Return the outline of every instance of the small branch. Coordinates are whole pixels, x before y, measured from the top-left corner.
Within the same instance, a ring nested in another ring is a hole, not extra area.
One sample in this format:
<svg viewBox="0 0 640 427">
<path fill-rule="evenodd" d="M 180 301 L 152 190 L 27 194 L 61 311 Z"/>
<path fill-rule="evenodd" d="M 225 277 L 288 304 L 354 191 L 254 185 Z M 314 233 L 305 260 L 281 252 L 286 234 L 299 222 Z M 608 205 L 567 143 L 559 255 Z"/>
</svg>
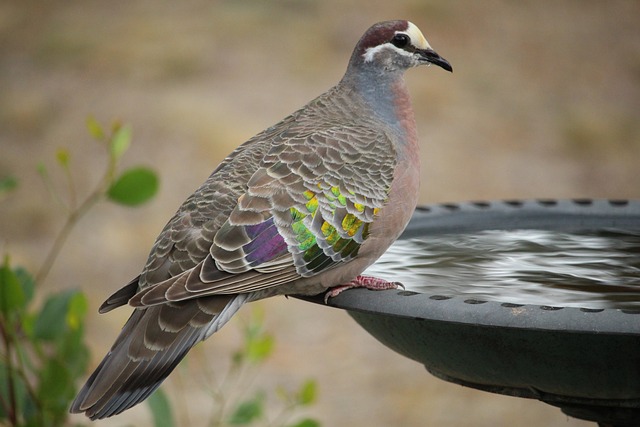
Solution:
<svg viewBox="0 0 640 427">
<path fill-rule="evenodd" d="M 28 357 L 24 355 L 24 349 L 20 346 L 16 344 L 16 358 L 19 365 L 19 369 L 16 369 L 16 373 L 20 376 L 23 381 L 26 390 L 29 394 L 33 402 L 38 409 L 37 413 L 40 419 L 43 415 L 42 408 L 42 403 L 37 394 L 28 376 L 27 368 L 25 365 L 25 361 L 29 361 Z M 37 346 L 37 342 L 32 342 L 32 344 L 34 351 L 43 361 L 46 356 L 43 353 L 41 349 Z M 35 372 L 34 366 L 29 366 L 30 372 Z"/>
<path fill-rule="evenodd" d="M 77 193 L 75 185 L 69 166 L 65 165 L 63 169 L 65 174 L 66 179 L 69 193 L 69 204 L 71 211 L 75 210 L 77 206 Z"/>
<path fill-rule="evenodd" d="M 93 206 L 102 198 L 102 191 L 98 190 L 93 193 L 75 210 L 69 214 L 64 225 L 56 237 L 53 244 L 46 257 L 45 260 L 35 276 L 35 282 L 40 285 L 47 277 L 55 261 L 59 255 L 71 232 L 81 218 Z"/>
<path fill-rule="evenodd" d="M 54 201 L 62 208 L 67 212 L 72 209 L 68 206 L 67 206 L 60 196 L 55 190 L 49 177 L 47 170 L 43 166 L 38 168 L 38 172 L 47 191 Z"/>
<path fill-rule="evenodd" d="M 117 167 L 117 159 L 110 155 L 102 178 L 92 193 L 78 206 L 75 205 L 77 197 L 72 177 L 68 167 L 64 168 L 69 187 L 70 195 L 69 214 L 64 225 L 56 237 L 53 244 L 35 277 L 36 284 L 42 283 L 48 275 L 54 263 L 61 251 L 72 230 L 78 222 L 87 212 L 91 208 L 102 198 L 113 181 Z M 53 195 L 55 199 L 60 200 L 56 192 L 50 186 L 47 179 L 44 179 L 49 190 Z M 41 174 L 46 178 L 46 171 L 42 170 Z"/>
<path fill-rule="evenodd" d="M 12 343 L 12 339 L 5 327 L 5 323 L 3 318 L 3 322 L 0 322 L 0 332 L 4 341 L 7 354 L 6 362 L 7 388 L 8 397 L 9 401 L 7 410 L 6 410 L 9 421 L 12 426 L 17 426 L 17 405 L 15 391 L 15 385 L 13 379 L 13 372 L 11 352 Z"/>
<path fill-rule="evenodd" d="M 298 406 L 294 401 L 293 403 L 287 403 L 274 418 L 271 422 L 268 423 L 268 426 L 272 426 L 276 427 L 280 426 L 284 426 L 287 421 L 292 417 L 293 413 Z"/>
</svg>

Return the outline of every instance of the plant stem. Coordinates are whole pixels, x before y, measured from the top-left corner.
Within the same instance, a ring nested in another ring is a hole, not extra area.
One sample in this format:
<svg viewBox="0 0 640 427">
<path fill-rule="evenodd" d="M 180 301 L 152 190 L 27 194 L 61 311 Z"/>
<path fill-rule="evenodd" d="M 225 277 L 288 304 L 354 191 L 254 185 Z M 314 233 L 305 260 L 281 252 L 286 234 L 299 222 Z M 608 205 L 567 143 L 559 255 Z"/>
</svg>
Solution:
<svg viewBox="0 0 640 427">
<path fill-rule="evenodd" d="M 69 206 L 70 212 L 64 225 L 56 237 L 52 247 L 48 253 L 42 265 L 35 276 L 35 283 L 40 284 L 46 279 L 53 265 L 72 230 L 78 222 L 105 194 L 114 177 L 117 166 L 117 160 L 110 156 L 108 162 L 105 173 L 95 189 L 76 209 L 75 204 L 75 188 L 70 173 L 67 171 L 72 200 Z M 55 198 L 58 194 L 53 192 Z"/>
<path fill-rule="evenodd" d="M 293 412 L 298 405 L 295 403 L 287 403 L 273 419 L 267 426 L 272 426 L 276 427 L 280 426 L 284 426 L 287 421 L 291 418 Z"/>
<path fill-rule="evenodd" d="M 16 358 L 18 366 L 15 373 L 21 378 L 25 386 L 25 388 L 35 405 L 38 409 L 37 413 L 39 418 L 43 418 L 42 403 L 30 381 L 27 369 L 25 365 L 25 360 L 29 361 L 28 357 L 24 353 L 24 348 L 19 345 L 21 341 L 17 341 L 15 348 Z M 37 342 L 32 342 L 33 349 L 40 358 L 44 360 L 45 356 L 37 344 Z M 30 371 L 35 373 L 36 371 L 33 366 L 29 366 Z"/>
<path fill-rule="evenodd" d="M 68 163 L 63 168 L 65 176 L 67 183 L 69 194 L 69 206 L 72 211 L 76 209 L 77 205 L 77 194 L 74 181 Z"/>
<path fill-rule="evenodd" d="M 8 418 L 12 426 L 17 426 L 17 407 L 15 391 L 15 387 L 13 375 L 14 375 L 13 370 L 11 353 L 12 339 L 8 332 L 5 328 L 5 324 L 4 320 L 9 320 L 4 318 L 2 323 L 0 321 L 0 331 L 5 345 L 7 356 L 6 360 L 7 390 L 9 401 L 7 410 L 6 410 Z"/>
<path fill-rule="evenodd" d="M 71 232 L 81 217 L 85 215 L 89 209 L 97 203 L 101 199 L 103 194 L 101 190 L 97 190 L 90 195 L 80 206 L 69 214 L 64 225 L 56 237 L 52 246 L 45 259 L 45 260 L 35 276 L 35 281 L 38 285 L 43 282 L 49 273 L 62 248 L 67 240 Z"/>
<path fill-rule="evenodd" d="M 61 197 L 55 190 L 50 179 L 47 171 L 44 167 L 40 167 L 38 171 L 45 187 L 45 188 L 54 201 L 62 208 L 66 211 L 69 211 L 71 208 L 65 204 Z"/>
</svg>

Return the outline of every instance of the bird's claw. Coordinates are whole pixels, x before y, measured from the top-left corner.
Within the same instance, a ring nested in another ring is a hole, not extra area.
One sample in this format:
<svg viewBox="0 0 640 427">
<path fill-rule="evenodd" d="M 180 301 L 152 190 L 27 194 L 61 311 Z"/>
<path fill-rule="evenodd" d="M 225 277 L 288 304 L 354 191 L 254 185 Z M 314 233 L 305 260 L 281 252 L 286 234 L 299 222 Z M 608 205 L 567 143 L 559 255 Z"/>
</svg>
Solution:
<svg viewBox="0 0 640 427">
<path fill-rule="evenodd" d="M 325 294 L 324 299 L 325 304 L 327 304 L 329 299 L 335 297 L 347 289 L 358 288 L 365 288 L 371 290 L 387 290 L 400 288 L 405 289 L 405 286 L 399 282 L 390 282 L 386 280 L 370 276 L 357 276 L 356 278 L 347 284 L 339 285 L 329 289 Z"/>
</svg>

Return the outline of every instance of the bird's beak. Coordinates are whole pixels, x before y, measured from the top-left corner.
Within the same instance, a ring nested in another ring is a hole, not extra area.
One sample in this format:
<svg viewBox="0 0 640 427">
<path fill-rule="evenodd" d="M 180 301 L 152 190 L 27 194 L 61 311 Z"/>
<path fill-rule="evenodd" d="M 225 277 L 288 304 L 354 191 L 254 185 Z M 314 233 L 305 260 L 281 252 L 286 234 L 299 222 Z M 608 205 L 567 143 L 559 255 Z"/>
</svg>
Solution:
<svg viewBox="0 0 640 427">
<path fill-rule="evenodd" d="M 416 52 L 421 60 L 427 63 L 436 65 L 450 72 L 454 71 L 451 64 L 432 49 L 429 48 L 425 49 L 417 49 Z"/>
</svg>

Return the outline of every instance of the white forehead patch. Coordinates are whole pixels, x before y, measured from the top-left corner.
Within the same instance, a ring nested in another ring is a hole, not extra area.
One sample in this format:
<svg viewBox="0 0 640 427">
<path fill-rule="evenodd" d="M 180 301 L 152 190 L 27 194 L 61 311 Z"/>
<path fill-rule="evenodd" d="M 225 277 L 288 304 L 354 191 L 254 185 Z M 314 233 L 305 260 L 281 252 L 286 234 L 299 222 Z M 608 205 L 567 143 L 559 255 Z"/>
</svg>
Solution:
<svg viewBox="0 0 640 427">
<path fill-rule="evenodd" d="M 429 44 L 426 39 L 416 25 L 408 21 L 408 27 L 406 33 L 410 37 L 412 44 L 416 47 L 420 49 L 429 49 L 431 48 Z"/>
<path fill-rule="evenodd" d="M 415 47 L 419 49 L 430 49 L 431 47 L 422 33 L 415 24 L 408 22 L 407 30 L 403 31 L 396 31 L 396 34 L 400 33 L 408 35 L 410 39 L 410 43 Z M 371 62 L 377 53 L 385 49 L 393 49 L 398 53 L 405 56 L 411 56 L 414 54 L 408 51 L 395 47 L 390 41 L 374 47 L 367 48 L 363 56 L 364 58 L 364 62 Z"/>
</svg>

